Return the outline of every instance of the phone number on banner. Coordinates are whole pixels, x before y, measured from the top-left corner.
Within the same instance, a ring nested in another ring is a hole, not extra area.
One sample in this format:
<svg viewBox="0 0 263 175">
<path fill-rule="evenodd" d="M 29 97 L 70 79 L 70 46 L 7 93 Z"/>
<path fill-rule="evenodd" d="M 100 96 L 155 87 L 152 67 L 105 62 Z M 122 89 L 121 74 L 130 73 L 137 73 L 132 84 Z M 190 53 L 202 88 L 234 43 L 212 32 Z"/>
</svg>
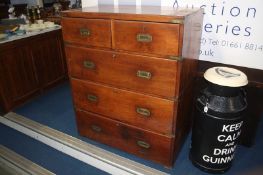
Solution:
<svg viewBox="0 0 263 175">
<path fill-rule="evenodd" d="M 235 48 L 248 50 L 253 51 L 263 51 L 263 44 L 252 43 L 246 42 L 237 42 L 221 39 L 223 40 L 208 38 L 206 38 L 202 37 L 200 43 L 201 41 L 201 45 L 211 45 L 215 47 L 217 46 L 224 47 Z"/>
</svg>

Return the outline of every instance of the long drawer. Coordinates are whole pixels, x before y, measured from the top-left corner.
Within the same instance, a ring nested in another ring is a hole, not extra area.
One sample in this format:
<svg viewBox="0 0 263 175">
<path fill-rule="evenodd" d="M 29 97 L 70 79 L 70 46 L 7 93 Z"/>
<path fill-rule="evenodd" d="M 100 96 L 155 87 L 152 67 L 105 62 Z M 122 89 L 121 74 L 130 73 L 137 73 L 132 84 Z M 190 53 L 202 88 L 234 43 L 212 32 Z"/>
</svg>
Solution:
<svg viewBox="0 0 263 175">
<path fill-rule="evenodd" d="M 113 24 L 113 47 L 118 50 L 124 50 L 138 52 L 142 53 L 155 54 L 165 56 L 179 56 L 179 48 L 181 43 L 179 42 L 180 38 L 179 33 L 179 25 L 177 24 L 154 23 L 150 22 L 143 22 L 127 21 L 115 20 Z"/>
<path fill-rule="evenodd" d="M 103 47 L 107 48 L 111 48 L 111 24 L 110 20 L 99 19 L 95 19 L 67 18 L 62 18 L 62 23 L 63 29 L 62 27 L 64 41 L 87 46 Z"/>
<path fill-rule="evenodd" d="M 102 85 L 97 84 L 93 82 L 87 81 L 83 81 L 75 79 L 72 79 L 71 82 L 72 89 L 75 107 L 88 111 L 100 114 L 104 116 L 133 125 L 139 127 L 158 132 L 163 134 L 172 135 L 174 127 L 173 115 L 177 113 L 176 112 L 177 102 L 160 98 L 155 97 L 120 89 Z"/>
<path fill-rule="evenodd" d="M 150 159 L 168 166 L 171 166 L 173 150 L 174 137 L 170 137 L 164 136 L 133 127 L 127 125 L 107 118 L 102 117 L 98 115 L 92 113 L 86 112 L 80 110 L 76 110 L 77 118 L 78 129 L 80 134 L 89 138 L 100 142 L 123 150 L 127 152 L 135 154 L 143 158 Z"/>
<path fill-rule="evenodd" d="M 173 99 L 178 95 L 176 90 L 177 86 L 177 61 L 152 57 L 143 56 L 127 54 L 116 52 L 99 50 L 80 47 L 66 46 L 66 51 L 68 62 L 68 64 L 71 76 L 80 79 L 94 81 L 103 83 L 122 88 L 129 89 L 145 93 L 154 94 L 159 96 L 168 98 Z"/>
</svg>

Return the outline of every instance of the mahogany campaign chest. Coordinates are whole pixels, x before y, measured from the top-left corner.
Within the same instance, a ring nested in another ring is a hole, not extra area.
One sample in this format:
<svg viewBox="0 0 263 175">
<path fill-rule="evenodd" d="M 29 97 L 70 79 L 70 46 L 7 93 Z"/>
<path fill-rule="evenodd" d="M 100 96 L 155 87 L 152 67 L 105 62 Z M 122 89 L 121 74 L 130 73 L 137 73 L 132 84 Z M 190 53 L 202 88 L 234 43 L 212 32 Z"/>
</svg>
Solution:
<svg viewBox="0 0 263 175">
<path fill-rule="evenodd" d="M 203 12 L 199 9 L 175 9 L 168 7 L 156 7 L 144 6 L 140 7 L 130 6 L 97 6 L 62 12 L 62 27 L 74 105 L 78 130 L 80 134 L 89 138 L 120 149 L 136 155 L 168 166 L 172 166 L 176 156 L 191 125 L 191 118 L 193 82 L 196 73 L 199 51 Z"/>
</svg>

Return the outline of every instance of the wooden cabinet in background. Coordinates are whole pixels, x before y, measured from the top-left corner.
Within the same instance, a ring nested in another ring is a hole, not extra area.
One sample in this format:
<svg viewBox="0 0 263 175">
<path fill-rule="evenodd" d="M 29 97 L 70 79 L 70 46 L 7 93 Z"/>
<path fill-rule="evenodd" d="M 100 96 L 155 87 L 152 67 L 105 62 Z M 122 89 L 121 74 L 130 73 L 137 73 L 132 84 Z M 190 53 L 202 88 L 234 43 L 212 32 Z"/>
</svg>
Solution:
<svg viewBox="0 0 263 175">
<path fill-rule="evenodd" d="M 18 40 L 0 44 L 0 105 L 6 113 L 18 105 L 41 93 L 46 89 L 53 86 L 67 77 L 66 65 L 64 59 L 64 55 L 61 31 L 58 30 Z"/>
<path fill-rule="evenodd" d="M 30 95 L 35 93 L 38 89 L 38 81 L 35 75 L 33 62 L 27 47 L 22 45 L 20 48 L 14 49 L 7 49 L 3 51 L 1 48 L 0 57 L 0 72 L 1 92 L 1 98 L 4 103 L 4 109 L 9 110 L 17 103 L 22 99 Z"/>
<path fill-rule="evenodd" d="M 66 73 L 65 68 L 65 64 L 64 55 L 62 51 L 63 48 L 61 47 L 62 37 L 57 33 L 50 33 L 48 37 L 47 37 L 41 41 L 41 44 L 32 43 L 30 47 L 31 47 L 32 57 L 33 57 L 37 75 L 38 75 L 39 85 L 43 88 L 45 88 L 51 85 L 59 80 L 64 78 Z"/>
</svg>

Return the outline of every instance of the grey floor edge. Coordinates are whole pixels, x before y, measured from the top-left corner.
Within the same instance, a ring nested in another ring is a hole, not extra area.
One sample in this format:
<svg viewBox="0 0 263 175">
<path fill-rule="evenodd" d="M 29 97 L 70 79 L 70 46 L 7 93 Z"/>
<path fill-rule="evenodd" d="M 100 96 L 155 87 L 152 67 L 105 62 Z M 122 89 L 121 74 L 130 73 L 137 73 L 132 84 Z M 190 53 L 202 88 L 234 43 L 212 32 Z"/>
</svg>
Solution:
<svg viewBox="0 0 263 175">
<path fill-rule="evenodd" d="M 7 148 L 2 145 L 0 145 L 0 167 L 1 171 L 0 174 L 5 174 L 9 175 L 13 174 L 18 175 L 53 175 L 55 174 L 46 169 L 34 163 L 18 154 Z"/>
</svg>

